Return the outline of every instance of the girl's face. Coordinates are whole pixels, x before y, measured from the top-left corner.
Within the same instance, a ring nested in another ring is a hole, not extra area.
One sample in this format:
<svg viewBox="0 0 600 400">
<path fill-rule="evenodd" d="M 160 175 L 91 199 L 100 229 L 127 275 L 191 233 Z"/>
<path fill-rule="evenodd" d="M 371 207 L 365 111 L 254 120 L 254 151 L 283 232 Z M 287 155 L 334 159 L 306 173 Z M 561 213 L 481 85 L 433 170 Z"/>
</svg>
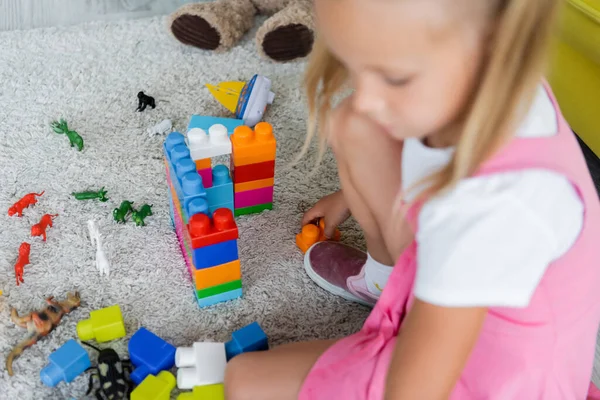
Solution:
<svg viewBox="0 0 600 400">
<path fill-rule="evenodd" d="M 334 56 L 340 60 L 348 70 L 355 90 L 352 103 L 355 112 L 362 114 L 381 126 L 386 133 L 399 140 L 409 137 L 440 137 L 451 129 L 463 112 L 475 85 L 483 54 L 484 12 L 478 0 L 315 0 L 318 32 Z"/>
</svg>

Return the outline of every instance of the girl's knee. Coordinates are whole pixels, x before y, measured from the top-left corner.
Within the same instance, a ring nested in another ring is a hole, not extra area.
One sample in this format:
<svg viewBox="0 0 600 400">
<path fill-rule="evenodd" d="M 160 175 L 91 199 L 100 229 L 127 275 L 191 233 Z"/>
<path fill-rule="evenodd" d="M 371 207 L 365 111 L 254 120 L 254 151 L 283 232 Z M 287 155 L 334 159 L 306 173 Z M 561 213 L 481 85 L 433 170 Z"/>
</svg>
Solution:
<svg viewBox="0 0 600 400">
<path fill-rule="evenodd" d="M 240 354 L 229 361 L 226 366 L 224 381 L 225 398 L 229 400 L 242 400 L 249 399 L 252 393 L 251 388 L 252 384 L 252 380 L 249 376 L 249 371 L 251 371 L 249 358 L 251 358 L 251 354 Z"/>
</svg>

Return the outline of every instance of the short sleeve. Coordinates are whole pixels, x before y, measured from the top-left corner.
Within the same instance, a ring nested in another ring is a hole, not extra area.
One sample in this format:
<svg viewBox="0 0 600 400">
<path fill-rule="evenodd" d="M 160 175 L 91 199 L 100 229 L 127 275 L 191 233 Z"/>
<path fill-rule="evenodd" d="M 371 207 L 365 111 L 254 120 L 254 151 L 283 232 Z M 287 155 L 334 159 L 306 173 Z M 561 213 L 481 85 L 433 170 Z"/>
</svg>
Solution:
<svg viewBox="0 0 600 400">
<path fill-rule="evenodd" d="M 527 306 L 549 264 L 572 246 L 581 229 L 583 221 L 583 206 L 576 193 L 565 177 L 546 171 L 528 171 L 494 176 L 472 178 L 462 182 L 451 191 L 426 203 L 419 214 L 417 241 L 418 245 L 415 296 L 423 301 L 442 306 L 453 307 L 486 306 L 523 307 Z"/>
</svg>

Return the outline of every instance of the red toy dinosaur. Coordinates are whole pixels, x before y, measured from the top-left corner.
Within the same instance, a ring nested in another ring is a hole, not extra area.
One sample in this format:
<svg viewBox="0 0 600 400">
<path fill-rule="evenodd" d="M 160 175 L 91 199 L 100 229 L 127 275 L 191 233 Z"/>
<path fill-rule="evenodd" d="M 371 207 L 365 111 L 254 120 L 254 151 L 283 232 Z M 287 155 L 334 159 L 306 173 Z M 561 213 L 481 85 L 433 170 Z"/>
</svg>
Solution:
<svg viewBox="0 0 600 400">
<path fill-rule="evenodd" d="M 44 194 L 44 190 L 40 193 L 30 193 L 24 196 L 18 201 L 11 206 L 8 210 L 8 215 L 11 216 L 17 214 L 18 218 L 23 216 L 23 210 L 28 207 L 37 203 L 37 199 L 36 196 L 40 196 Z"/>
<path fill-rule="evenodd" d="M 63 316 L 80 306 L 80 297 L 77 291 L 74 293 L 68 293 L 66 300 L 59 302 L 50 297 L 46 299 L 47 305 L 43 310 L 32 312 L 25 316 L 20 317 L 14 307 L 11 311 L 11 318 L 12 322 L 19 326 L 28 330 L 29 336 L 24 340 L 15 346 L 6 359 L 6 366 L 9 376 L 13 376 L 12 364 L 15 359 L 20 356 L 25 349 L 33 345 L 42 338 L 52 332 L 60 322 Z"/>
<path fill-rule="evenodd" d="M 24 266 L 30 263 L 29 259 L 30 253 L 30 244 L 24 241 L 19 248 L 19 255 L 16 262 L 14 267 L 15 271 L 16 282 L 17 286 L 24 282 L 23 277 Z"/>
<path fill-rule="evenodd" d="M 36 236 L 42 236 L 44 241 L 46 241 L 46 228 L 53 226 L 52 222 L 52 218 L 58 216 L 58 214 L 44 214 L 41 218 L 39 223 L 32 226 L 31 231 L 31 235 L 35 237 Z"/>
</svg>

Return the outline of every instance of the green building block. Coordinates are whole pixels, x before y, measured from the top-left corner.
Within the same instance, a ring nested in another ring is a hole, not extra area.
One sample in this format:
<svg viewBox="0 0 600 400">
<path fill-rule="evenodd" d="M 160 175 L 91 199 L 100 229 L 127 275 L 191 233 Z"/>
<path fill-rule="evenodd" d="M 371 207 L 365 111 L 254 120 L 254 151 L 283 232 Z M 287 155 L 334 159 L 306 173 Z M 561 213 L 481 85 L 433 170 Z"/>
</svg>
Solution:
<svg viewBox="0 0 600 400">
<path fill-rule="evenodd" d="M 131 394 L 130 399 L 133 400 L 169 400 L 172 391 L 176 385 L 176 379 L 169 371 L 162 371 L 156 376 L 152 375 L 148 375 L 141 384 L 136 387 Z"/>
<path fill-rule="evenodd" d="M 196 291 L 197 297 L 199 299 L 203 298 L 208 297 L 233 290 L 242 288 L 242 281 L 240 280 L 233 281 L 211 287 L 202 289 Z"/>
<path fill-rule="evenodd" d="M 266 203 L 264 204 L 248 207 L 234 209 L 234 216 L 239 216 L 257 213 L 259 213 L 265 210 L 272 210 L 274 204 L 270 203 Z"/>
<path fill-rule="evenodd" d="M 215 384 L 203 386 L 198 386 L 194 387 L 192 392 L 182 393 L 177 397 L 177 400 L 225 400 L 224 391 L 224 387 L 222 383 L 218 383 L 220 384 Z"/>
</svg>

